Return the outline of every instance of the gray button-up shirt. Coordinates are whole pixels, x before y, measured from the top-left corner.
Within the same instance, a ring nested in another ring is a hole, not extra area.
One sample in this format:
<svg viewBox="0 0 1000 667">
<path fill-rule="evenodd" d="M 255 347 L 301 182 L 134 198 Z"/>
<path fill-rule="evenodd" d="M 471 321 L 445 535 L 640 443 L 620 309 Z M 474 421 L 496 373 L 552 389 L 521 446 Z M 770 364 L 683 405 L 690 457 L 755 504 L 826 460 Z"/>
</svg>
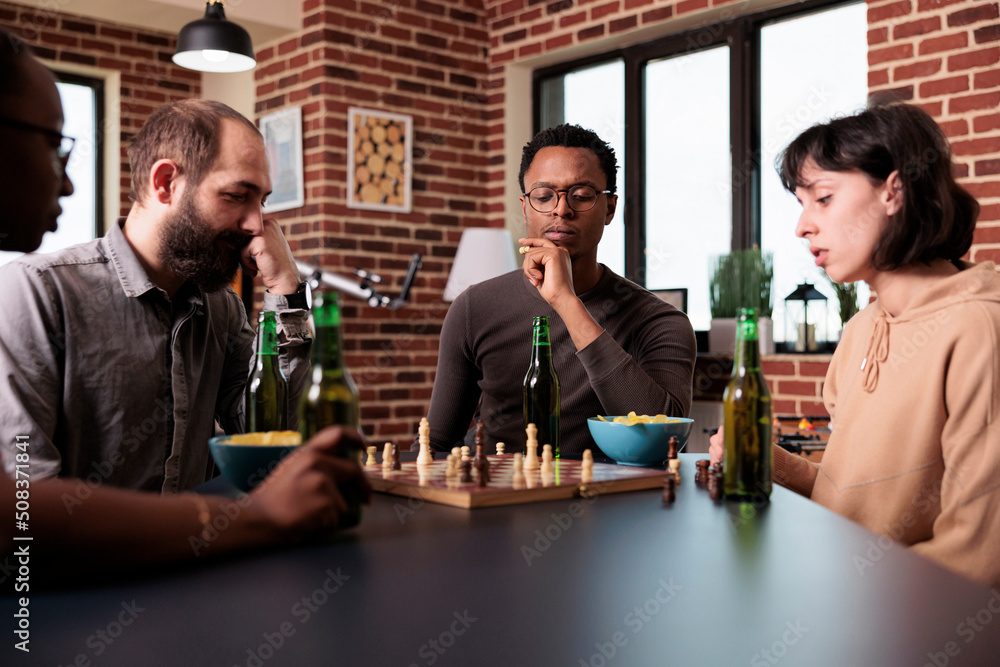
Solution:
<svg viewBox="0 0 1000 667">
<path fill-rule="evenodd" d="M 213 435 L 215 419 L 227 433 L 243 431 L 244 390 L 254 352 L 254 335 L 241 300 L 230 288 L 207 294 L 187 283 L 171 299 L 150 280 L 118 225 L 113 226 L 105 237 L 48 255 L 27 255 L 0 268 L 0 448 L 6 473 L 13 474 L 16 463 L 28 461 L 31 479 L 56 476 L 81 478 L 90 487 L 98 483 L 168 493 L 186 490 L 208 480 L 214 468 L 206 441 Z M 309 337 L 305 310 L 290 310 L 284 297 L 266 294 L 264 308 L 279 312 L 279 354 L 290 388 L 290 424 L 297 424 L 294 410 L 308 371 Z"/>
</svg>

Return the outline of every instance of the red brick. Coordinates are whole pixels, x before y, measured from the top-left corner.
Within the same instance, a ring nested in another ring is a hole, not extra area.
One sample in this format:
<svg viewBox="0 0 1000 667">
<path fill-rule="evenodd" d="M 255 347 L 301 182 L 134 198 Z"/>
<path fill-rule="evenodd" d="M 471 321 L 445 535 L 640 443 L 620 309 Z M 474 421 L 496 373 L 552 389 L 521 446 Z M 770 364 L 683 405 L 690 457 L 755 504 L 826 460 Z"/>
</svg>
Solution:
<svg viewBox="0 0 1000 667">
<path fill-rule="evenodd" d="M 887 69 L 871 71 L 868 72 L 868 84 L 869 88 L 873 88 L 884 85 L 889 84 L 889 73 Z"/>
<path fill-rule="evenodd" d="M 796 401 L 792 400 L 787 400 L 779 399 L 777 400 L 773 400 L 772 407 L 773 405 L 773 411 L 775 415 L 799 415 Z"/>
<path fill-rule="evenodd" d="M 923 12 L 937 9 L 941 7 L 967 1 L 965 0 L 918 0 L 918 11 Z"/>
<path fill-rule="evenodd" d="M 933 16 L 906 23 L 898 24 L 893 27 L 893 39 L 898 40 L 929 33 L 940 29 L 941 25 L 941 20 L 939 16 Z"/>
<path fill-rule="evenodd" d="M 991 65 L 1000 62 L 1000 47 L 962 53 L 950 56 L 948 59 L 948 70 L 953 71 Z"/>
<path fill-rule="evenodd" d="M 939 122 L 938 124 L 944 133 L 951 139 L 963 137 L 969 134 L 968 122 L 964 119 L 956 119 L 958 120 Z"/>
<path fill-rule="evenodd" d="M 666 6 L 647 11 L 642 14 L 642 23 L 645 24 L 658 22 L 666 20 L 673 16 L 673 6 Z"/>
<path fill-rule="evenodd" d="M 980 21 L 991 20 L 1000 17 L 997 2 L 992 4 L 982 5 L 959 11 L 948 15 L 948 26 L 951 27 L 968 25 Z"/>
<path fill-rule="evenodd" d="M 530 32 L 531 36 L 541 35 L 552 31 L 554 27 L 554 21 L 547 21 L 547 22 L 535 25 L 531 27 Z"/>
<path fill-rule="evenodd" d="M 577 32 L 577 39 L 582 42 L 588 39 L 598 38 L 603 36 L 605 32 L 605 26 L 602 24 L 583 29 Z"/>
<path fill-rule="evenodd" d="M 578 13 L 561 17 L 559 22 L 560 28 L 565 28 L 582 23 L 586 20 L 586 12 L 578 12 Z"/>
<path fill-rule="evenodd" d="M 799 414 L 803 415 L 828 416 L 828 412 L 826 409 L 825 404 L 820 401 L 799 401 Z"/>
<path fill-rule="evenodd" d="M 518 58 L 525 58 L 539 54 L 543 51 L 541 42 L 537 42 L 518 48 Z"/>
<path fill-rule="evenodd" d="M 924 82 L 919 85 L 919 93 L 921 97 L 930 97 L 961 92 L 969 90 L 969 77 L 965 75 Z"/>
<path fill-rule="evenodd" d="M 613 1 L 590 8 L 590 14 L 591 20 L 597 20 L 619 11 L 620 7 L 618 0 L 613 0 Z"/>
<path fill-rule="evenodd" d="M 971 110 L 988 109 L 992 110 L 997 108 L 1000 103 L 1000 92 L 994 92 L 962 97 L 956 97 L 949 100 L 949 113 L 954 114 L 959 114 Z"/>
<path fill-rule="evenodd" d="M 612 34 L 626 30 L 629 30 L 637 26 L 638 20 L 635 15 L 611 21 L 609 25 L 609 33 Z"/>
<path fill-rule="evenodd" d="M 825 377 L 829 366 L 829 362 L 799 362 L 799 374 L 803 376 L 808 376 Z"/>
<path fill-rule="evenodd" d="M 973 244 L 991 244 L 1000 243 L 1000 225 L 985 226 L 981 224 L 982 220 L 980 220 L 980 224 L 978 224 L 974 232 Z"/>
<path fill-rule="evenodd" d="M 691 12 L 707 8 L 708 6 L 708 0 L 683 0 L 677 4 L 677 14 L 680 15 Z"/>
<path fill-rule="evenodd" d="M 816 383 L 814 382 L 787 380 L 778 380 L 776 394 L 783 395 L 816 396 Z"/>
<path fill-rule="evenodd" d="M 910 0 L 900 0 L 900 1 L 880 6 L 870 7 L 867 12 L 867 21 L 869 25 L 889 19 L 897 18 L 911 13 L 912 7 Z"/>
<path fill-rule="evenodd" d="M 792 376 L 796 375 L 796 371 L 794 362 L 764 361 L 762 364 L 762 369 L 766 377 L 779 376 Z"/>
<path fill-rule="evenodd" d="M 982 28 L 976 29 L 973 34 L 976 43 L 983 43 L 994 42 L 1000 40 L 1000 24 L 994 24 Z"/>
<path fill-rule="evenodd" d="M 991 261 L 1000 266 L 1000 249 L 994 248 L 973 248 L 971 254 L 971 258 L 973 262 L 981 263 L 982 262 Z"/>
<path fill-rule="evenodd" d="M 1000 129 L 1000 113 L 992 114 L 980 116 L 973 119 L 973 130 L 978 133 L 985 132 L 992 130 Z"/>
<path fill-rule="evenodd" d="M 978 199 L 985 198 L 1000 197 L 1000 181 L 994 181 L 982 183 L 963 183 L 963 187 L 971 194 Z"/>
<path fill-rule="evenodd" d="M 870 66 L 886 62 L 906 59 L 913 56 L 913 44 L 898 44 L 886 48 L 869 50 L 868 57 L 868 62 Z"/>
<path fill-rule="evenodd" d="M 981 205 L 978 221 L 980 224 L 985 221 L 1000 221 L 1000 204 L 985 205 Z"/>
<path fill-rule="evenodd" d="M 933 60 L 923 61 L 897 67 L 893 72 L 893 80 L 898 81 L 915 78 L 925 78 L 938 72 L 941 68 L 942 63 L 941 59 L 935 59 Z"/>
<path fill-rule="evenodd" d="M 882 27 L 880 28 L 868 30 L 867 37 L 867 43 L 870 45 L 880 44 L 888 41 L 889 35 L 888 27 Z"/>
<path fill-rule="evenodd" d="M 629 10 L 639 7 L 645 6 L 653 3 L 654 0 L 625 0 L 624 9 Z"/>
<path fill-rule="evenodd" d="M 953 154 L 957 156 L 969 155 L 974 156 L 987 155 L 991 153 L 1000 153 L 1000 136 L 980 138 L 965 141 L 951 142 Z"/>
<path fill-rule="evenodd" d="M 963 48 L 968 45 L 968 32 L 959 33 L 926 39 L 920 42 L 918 51 L 919 55 L 926 55 L 943 51 L 953 50 Z"/>
<path fill-rule="evenodd" d="M 978 73 L 974 75 L 974 87 L 977 89 L 991 88 L 1000 86 L 1000 68 Z"/>
</svg>

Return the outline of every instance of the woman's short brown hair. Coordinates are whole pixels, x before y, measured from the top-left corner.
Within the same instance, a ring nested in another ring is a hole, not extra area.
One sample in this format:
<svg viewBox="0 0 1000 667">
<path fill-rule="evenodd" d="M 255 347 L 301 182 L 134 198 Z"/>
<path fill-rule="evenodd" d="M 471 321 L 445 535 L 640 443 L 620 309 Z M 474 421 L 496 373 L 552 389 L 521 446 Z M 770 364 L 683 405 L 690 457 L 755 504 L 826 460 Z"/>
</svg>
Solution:
<svg viewBox="0 0 1000 667">
<path fill-rule="evenodd" d="M 903 203 L 901 209 L 891 217 L 873 253 L 872 264 L 876 270 L 890 271 L 915 263 L 927 263 L 940 258 L 955 261 L 967 253 L 971 245 L 979 208 L 977 200 L 957 184 L 954 178 L 949 143 L 942 130 L 926 112 L 913 105 L 894 103 L 870 108 L 853 116 L 838 118 L 808 129 L 792 142 L 778 158 L 777 168 L 784 187 L 792 193 L 801 185 L 801 173 L 808 160 L 824 171 L 860 170 L 875 184 L 882 184 L 896 170 L 902 185 Z"/>
<path fill-rule="evenodd" d="M 131 183 L 130 200 L 142 204 L 148 184 L 147 180 L 152 167 L 159 159 L 171 159 L 178 164 L 189 185 L 193 187 L 199 184 L 218 157 L 222 119 L 227 118 L 240 121 L 260 135 L 259 131 L 254 124 L 232 108 L 220 102 L 197 99 L 188 99 L 167 104 L 156 109 L 136 136 L 128 150 L 131 169 Z"/>
</svg>

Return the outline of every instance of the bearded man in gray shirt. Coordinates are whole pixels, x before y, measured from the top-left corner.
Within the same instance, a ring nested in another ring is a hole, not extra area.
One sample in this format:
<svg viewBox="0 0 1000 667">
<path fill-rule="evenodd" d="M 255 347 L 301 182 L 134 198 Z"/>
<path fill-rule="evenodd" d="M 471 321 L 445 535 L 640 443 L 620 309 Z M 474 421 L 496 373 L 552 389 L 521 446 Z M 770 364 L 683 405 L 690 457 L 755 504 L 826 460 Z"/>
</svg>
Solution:
<svg viewBox="0 0 1000 667">
<path fill-rule="evenodd" d="M 239 297 L 228 287 L 240 265 L 251 276 L 259 273 L 266 288 L 264 308 L 279 312 L 279 357 L 292 389 L 289 404 L 294 407 L 308 367 L 309 342 L 303 286 L 278 223 L 263 218 L 261 208 L 271 189 L 265 146 L 254 124 L 222 103 L 188 99 L 156 109 L 130 146 L 132 210 L 100 239 L 47 255 L 26 256 L 0 268 L 0 450 L 8 474 L 14 469 L 14 442 L 29 442 L 31 478 L 59 476 L 82 478 L 90 487 L 99 483 L 169 493 L 186 490 L 208 480 L 214 467 L 206 445 L 217 420 L 228 433 L 243 430 L 243 390 L 253 354 L 254 335 Z"/>
</svg>

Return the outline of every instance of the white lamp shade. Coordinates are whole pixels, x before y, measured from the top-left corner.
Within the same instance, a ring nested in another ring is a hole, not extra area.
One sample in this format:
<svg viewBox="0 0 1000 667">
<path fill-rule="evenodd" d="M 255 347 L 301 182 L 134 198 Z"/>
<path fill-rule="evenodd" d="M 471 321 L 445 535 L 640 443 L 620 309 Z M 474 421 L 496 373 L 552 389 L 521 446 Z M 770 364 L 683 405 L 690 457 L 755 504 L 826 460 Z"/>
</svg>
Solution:
<svg viewBox="0 0 1000 667">
<path fill-rule="evenodd" d="M 488 228 L 470 228 L 463 231 L 452 268 L 444 292 L 443 301 L 451 302 L 469 286 L 514 270 L 519 264 L 510 232 L 506 229 Z"/>
</svg>

